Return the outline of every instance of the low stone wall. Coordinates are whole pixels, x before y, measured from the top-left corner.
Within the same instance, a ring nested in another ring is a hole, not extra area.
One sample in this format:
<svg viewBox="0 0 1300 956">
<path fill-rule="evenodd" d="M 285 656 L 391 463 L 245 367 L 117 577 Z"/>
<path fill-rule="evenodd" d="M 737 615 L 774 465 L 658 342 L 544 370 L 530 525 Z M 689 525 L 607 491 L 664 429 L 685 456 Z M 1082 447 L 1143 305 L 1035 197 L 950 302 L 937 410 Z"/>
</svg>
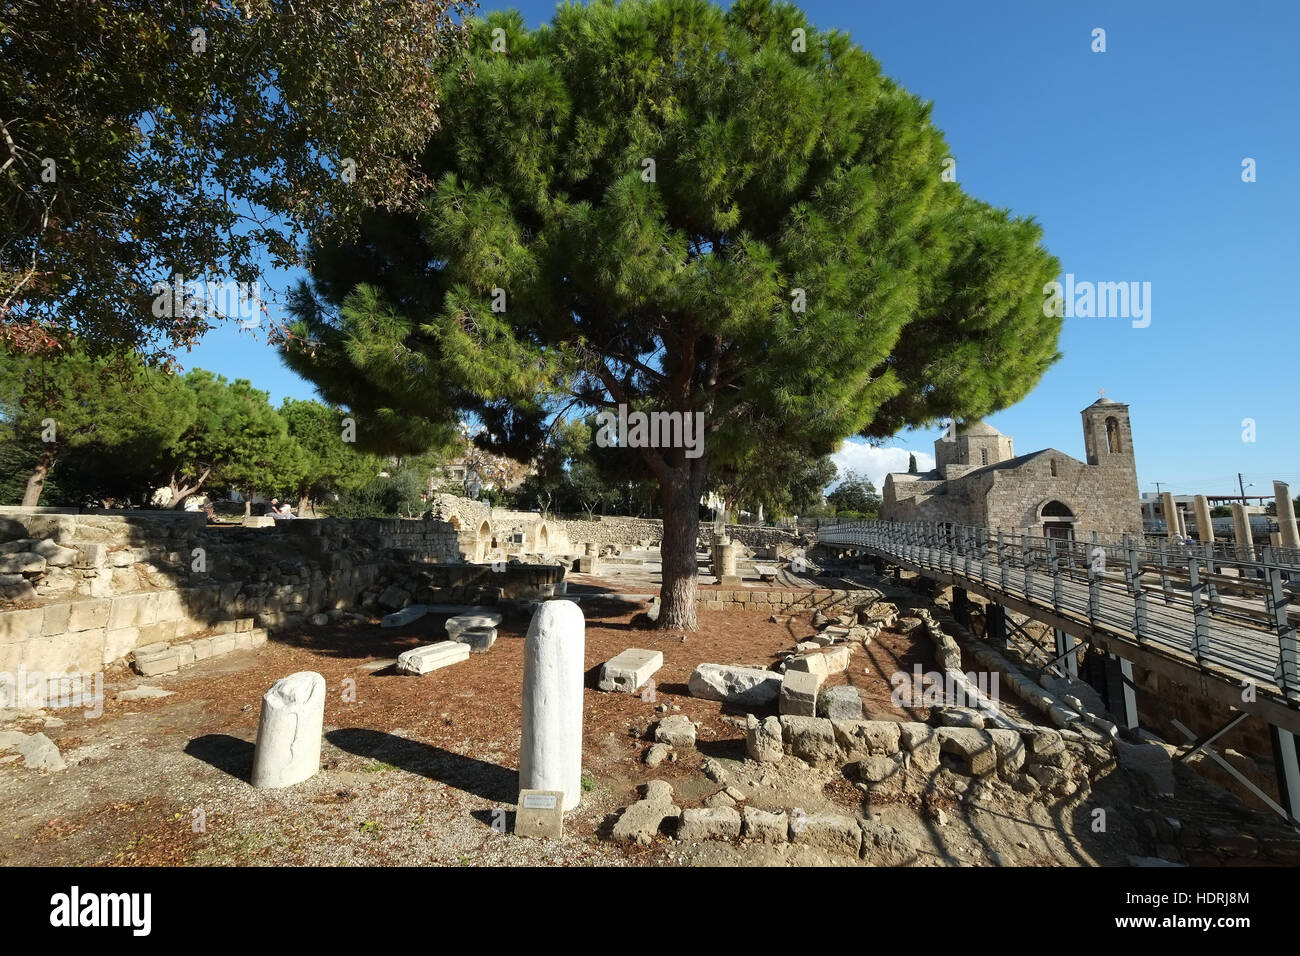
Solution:
<svg viewBox="0 0 1300 956">
<path fill-rule="evenodd" d="M 640 541 L 649 541 L 657 548 L 663 537 L 662 521 L 658 519 L 646 519 L 616 516 L 601 516 L 594 520 L 578 519 L 560 519 L 554 523 L 563 528 L 568 538 L 578 548 L 590 541 L 600 546 L 613 545 L 621 549 L 634 548 Z"/>
<path fill-rule="evenodd" d="M 7 508 L 0 515 L 0 598 L 25 602 L 107 596 L 140 588 L 139 573 L 133 567 L 155 562 L 179 564 L 196 547 L 202 547 L 206 519 L 202 513 L 164 512 L 73 513 Z"/>
<path fill-rule="evenodd" d="M 288 520 L 263 528 L 206 526 L 203 514 L 147 511 L 78 514 L 9 509 L 0 515 L 0 568 L 4 568 L 5 605 L 0 607 L 0 672 L 95 672 L 142 647 L 218 630 L 232 619 L 254 617 L 260 627 L 290 625 L 321 611 L 371 604 L 393 581 L 410 581 L 415 571 L 461 560 L 456 529 L 447 523 L 429 520 Z M 425 589 L 437 602 L 441 588 L 425 580 Z M 537 573 L 552 577 L 560 568 Z M 492 573 L 489 566 L 472 573 Z"/>
<path fill-rule="evenodd" d="M 793 547 L 799 543 L 799 537 L 789 530 L 777 528 L 745 525 L 727 525 L 727 533 L 732 539 L 740 542 L 753 549 L 769 549 L 775 546 Z"/>
<path fill-rule="evenodd" d="M 1090 791 L 1092 778 L 1112 771 L 1117 766 L 1113 750 L 1100 735 L 1085 735 L 1069 729 L 1029 728 L 1025 732 L 878 720 L 835 720 L 826 718 L 784 715 L 760 720 L 751 714 L 747 719 L 746 751 L 757 762 L 774 762 L 793 756 L 811 765 L 844 767 L 847 775 L 863 781 L 869 793 L 922 793 L 940 777 L 944 788 L 967 794 L 968 788 L 996 780 L 1031 798 L 1067 797 Z"/>
<path fill-rule="evenodd" d="M 431 604 L 446 603 L 495 604 L 502 601 L 529 601 L 554 596 L 564 584 L 565 568 L 558 564 L 529 564 L 510 562 L 497 564 L 447 564 L 403 570 L 395 568 L 386 578 L 387 588 L 375 599 L 382 611 L 396 611 L 406 603 Z"/>
<path fill-rule="evenodd" d="M 461 551 L 468 560 L 487 560 L 491 550 L 497 549 L 506 554 L 573 555 L 582 553 L 587 542 L 629 550 L 646 541 L 657 548 L 663 537 L 662 520 L 619 516 L 598 516 L 593 519 L 557 517 L 490 507 L 482 502 L 447 494 L 439 494 L 429 501 L 430 508 L 457 528 Z M 742 525 L 727 525 L 727 532 L 734 539 L 754 549 L 767 549 L 780 545 L 793 546 L 800 539 L 787 529 Z M 707 538 L 711 531 L 711 525 L 703 522 L 700 527 L 701 538 Z M 520 535 L 523 541 L 511 540 Z"/>
<path fill-rule="evenodd" d="M 708 610 L 746 610 L 768 613 L 813 610 L 820 610 L 827 613 L 833 610 L 850 609 L 862 604 L 869 604 L 879 599 L 882 592 L 874 589 L 857 590 L 821 589 L 798 591 L 775 589 L 743 588 L 726 588 L 699 586 L 697 590 L 697 607 Z"/>
<path fill-rule="evenodd" d="M 1083 681 L 1031 677 L 1022 669 L 1040 669 L 1016 650 L 1003 652 L 960 624 L 946 606 L 931 604 L 933 611 L 915 607 L 908 612 L 923 618 L 934 636 L 938 617 L 944 630 L 956 635 L 962 649 L 981 667 L 1001 674 L 1002 684 L 1058 728 L 1091 729 L 1113 738 L 1119 729 L 1107 714 L 1088 711 L 1082 704 L 1096 692 Z M 1194 690 L 1134 664 L 1134 680 L 1141 730 L 1135 735 L 1143 741 L 1156 743 L 1172 755 L 1183 749 L 1163 741 L 1185 741 L 1185 737 L 1170 723 L 1177 718 L 1201 737 L 1220 729 L 1225 717 L 1220 706 Z M 1278 787 L 1267 723 L 1249 720 L 1219 736 L 1213 746 L 1220 756 L 1265 793 L 1276 793 Z M 1184 847 L 1189 861 L 1207 862 L 1213 854 L 1240 862 L 1266 843 L 1276 844 L 1276 837 L 1232 839 L 1201 834 L 1159 840 Z M 1184 765 L 1254 809 L 1272 812 L 1260 798 L 1202 752 L 1187 758 Z M 1300 840 L 1277 850 L 1278 858 L 1300 859 Z M 1158 812 L 1148 827 L 1151 837 L 1170 829 Z M 983 623 L 983 612 L 971 616 Z M 924 579 L 913 578 L 908 584 L 915 585 Z"/>
</svg>

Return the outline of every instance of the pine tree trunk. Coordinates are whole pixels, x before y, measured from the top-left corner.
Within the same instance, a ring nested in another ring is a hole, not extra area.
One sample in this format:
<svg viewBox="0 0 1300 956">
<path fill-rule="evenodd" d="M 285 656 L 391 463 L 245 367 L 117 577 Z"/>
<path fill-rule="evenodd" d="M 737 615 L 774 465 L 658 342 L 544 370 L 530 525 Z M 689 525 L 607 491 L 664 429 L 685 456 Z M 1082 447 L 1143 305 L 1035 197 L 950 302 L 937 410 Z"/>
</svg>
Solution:
<svg viewBox="0 0 1300 956">
<path fill-rule="evenodd" d="M 45 443 L 35 469 L 27 481 L 22 502 L 22 507 L 37 507 L 49 472 L 54 462 L 56 454 L 56 446 L 52 443 Z"/>
<path fill-rule="evenodd" d="M 660 482 L 663 505 L 663 539 L 661 543 L 661 608 L 657 624 L 662 629 L 691 632 L 697 629 L 696 587 L 697 583 L 696 545 L 699 529 L 698 482 L 690 467 L 671 469 L 668 479 Z"/>
<path fill-rule="evenodd" d="M 178 486 L 174 477 L 171 482 L 171 488 L 174 494 L 174 498 L 168 507 L 172 510 L 184 510 L 184 502 L 191 496 L 198 492 L 211 472 L 211 466 L 204 468 L 194 484 L 186 486 Z"/>
</svg>

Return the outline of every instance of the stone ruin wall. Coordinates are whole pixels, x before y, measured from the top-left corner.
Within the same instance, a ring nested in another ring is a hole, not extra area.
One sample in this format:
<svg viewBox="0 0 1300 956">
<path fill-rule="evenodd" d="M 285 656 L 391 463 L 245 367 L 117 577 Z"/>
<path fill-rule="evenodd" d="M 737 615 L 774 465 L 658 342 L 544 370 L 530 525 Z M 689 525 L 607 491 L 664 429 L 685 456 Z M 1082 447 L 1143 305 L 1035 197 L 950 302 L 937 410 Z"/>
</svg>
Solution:
<svg viewBox="0 0 1300 956">
<path fill-rule="evenodd" d="M 537 512 L 522 512 L 490 507 L 484 502 L 441 493 L 430 500 L 430 508 L 456 528 L 461 552 L 467 560 L 489 560 L 493 540 L 507 555 L 526 554 L 544 557 L 579 555 L 589 541 L 601 547 L 613 546 L 622 551 L 647 541 L 656 549 L 662 540 L 663 530 L 662 520 L 617 516 L 600 516 L 592 520 L 551 516 L 544 518 Z M 795 544 L 798 539 L 794 533 L 785 529 L 728 524 L 727 531 L 732 538 L 754 549 L 765 549 L 781 544 Z M 700 537 L 706 541 L 712 529 L 707 522 L 701 522 Z M 521 543 L 510 542 L 510 534 L 521 531 L 526 539 Z M 484 541 L 483 524 L 488 526 L 492 541 Z M 540 537 L 540 528 L 546 528 L 545 547 Z"/>
<path fill-rule="evenodd" d="M 1085 538 L 1096 532 L 1108 538 L 1127 533 L 1141 534 L 1141 516 L 1133 471 L 1113 464 L 1088 465 L 1049 449 L 1049 453 L 1025 462 L 1012 471 L 991 470 L 962 481 L 943 483 L 917 481 L 898 486 L 906 490 L 919 489 L 916 495 L 898 498 L 888 486 L 882 519 L 899 522 L 946 522 L 1042 536 L 1043 519 L 1037 511 L 1047 501 L 1060 500 L 1073 511 L 1075 536 Z M 1057 476 L 1050 474 L 1053 459 L 1057 466 Z"/>
<path fill-rule="evenodd" d="M 1058 454 L 1040 456 L 1009 475 L 992 473 L 984 484 L 988 502 L 987 528 L 1027 529 L 1040 536 L 1043 519 L 1037 511 L 1044 502 L 1057 499 L 1067 505 L 1074 514 L 1074 534 L 1082 540 L 1095 532 L 1108 539 L 1127 533 L 1142 534 L 1142 526 L 1136 484 L 1131 471 L 1110 464 L 1088 465 Z M 1052 476 L 1050 470 L 1053 457 L 1057 463 L 1058 476 Z"/>
<path fill-rule="evenodd" d="M 449 523 L 426 520 L 290 520 L 265 528 L 206 526 L 203 514 L 151 511 L 93 514 L 7 509 L 0 515 L 0 673 L 98 671 L 139 647 L 224 629 L 236 619 L 255 618 L 260 628 L 291 625 L 320 612 L 370 605 L 387 586 L 406 588 L 412 596 L 438 601 L 445 586 L 448 599 L 484 592 L 500 594 L 503 584 L 529 571 L 514 564 L 489 587 L 476 580 L 438 581 L 435 566 L 462 561 L 456 531 Z M 552 577 L 562 573 L 560 568 L 545 568 Z"/>
<path fill-rule="evenodd" d="M 1200 739 L 1220 730 L 1227 716 L 1221 705 L 1210 700 L 1196 689 L 1134 664 L 1133 669 L 1140 726 L 1153 730 L 1166 740 L 1178 744 L 1186 744 L 1186 738 L 1172 722 L 1179 720 Z M 1216 738 L 1212 748 L 1228 763 L 1267 793 L 1276 794 L 1278 789 L 1275 755 L 1268 725 L 1261 719 L 1247 719 Z M 1201 753 L 1189 761 L 1196 772 L 1234 794 L 1245 803 L 1258 809 L 1267 809 L 1265 804 L 1225 770 Z"/>
<path fill-rule="evenodd" d="M 880 593 L 872 590 L 821 589 L 795 591 L 757 587 L 735 588 L 701 586 L 697 588 L 696 601 L 698 608 L 708 610 L 732 610 L 753 611 L 761 614 L 784 613 L 818 610 L 827 613 L 851 609 Z"/>
<path fill-rule="evenodd" d="M 523 596 L 564 578 L 558 557 L 577 554 L 588 541 L 625 550 L 646 541 L 657 547 L 663 531 L 660 520 L 617 517 L 542 520 L 538 514 L 491 511 L 481 503 L 455 498 L 456 510 L 444 520 L 300 519 L 273 522 L 269 527 L 208 526 L 202 513 L 161 511 L 79 512 L 60 509 L 0 508 L 0 672 L 95 672 L 142 647 L 184 639 L 255 620 L 259 628 L 292 626 L 318 613 L 372 604 L 388 588 L 412 602 L 473 602 Z M 477 531 L 485 520 L 502 537 L 520 526 L 526 542 L 506 548 L 512 561 L 502 569 L 468 563 L 489 560 Z M 796 540 L 789 531 L 729 525 L 731 536 L 755 548 Z"/>
</svg>

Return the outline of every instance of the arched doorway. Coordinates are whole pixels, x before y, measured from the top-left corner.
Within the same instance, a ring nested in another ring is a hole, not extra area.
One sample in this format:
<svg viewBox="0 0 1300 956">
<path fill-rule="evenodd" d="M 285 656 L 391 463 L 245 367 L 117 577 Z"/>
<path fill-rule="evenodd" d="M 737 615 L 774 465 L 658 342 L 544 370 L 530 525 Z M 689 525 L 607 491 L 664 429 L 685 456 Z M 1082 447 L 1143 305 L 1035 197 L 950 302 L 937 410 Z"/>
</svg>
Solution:
<svg viewBox="0 0 1300 956">
<path fill-rule="evenodd" d="M 1039 519 L 1041 523 L 1044 536 L 1069 541 L 1073 536 L 1073 529 L 1075 517 L 1071 509 L 1061 501 L 1055 499 L 1046 502 L 1039 508 Z"/>
<path fill-rule="evenodd" d="M 481 562 L 486 560 L 490 552 L 495 546 L 491 524 L 485 519 L 479 527 L 475 544 L 475 560 Z"/>
</svg>

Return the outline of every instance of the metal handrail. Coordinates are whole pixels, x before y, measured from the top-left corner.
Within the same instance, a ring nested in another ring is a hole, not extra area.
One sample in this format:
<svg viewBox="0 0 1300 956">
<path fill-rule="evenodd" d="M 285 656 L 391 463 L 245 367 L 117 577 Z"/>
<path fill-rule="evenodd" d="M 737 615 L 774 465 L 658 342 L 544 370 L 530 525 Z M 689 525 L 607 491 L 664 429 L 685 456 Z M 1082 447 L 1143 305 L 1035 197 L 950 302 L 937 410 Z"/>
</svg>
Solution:
<svg viewBox="0 0 1300 956">
<path fill-rule="evenodd" d="M 1137 643 L 1169 647 L 1191 654 L 1203 669 L 1211 664 L 1226 666 L 1276 684 L 1291 700 L 1300 700 L 1300 649 L 1289 603 L 1300 582 L 1300 566 L 1278 564 L 1275 550 L 1265 546 L 1262 560 L 1244 559 L 1207 545 L 1171 547 L 1161 539 L 1153 546 L 1135 534 L 1118 541 L 1065 539 L 945 523 L 860 521 L 833 525 L 817 530 L 817 543 L 866 549 L 905 560 L 917 567 L 966 578 L 1098 628 L 1130 634 Z"/>
</svg>

